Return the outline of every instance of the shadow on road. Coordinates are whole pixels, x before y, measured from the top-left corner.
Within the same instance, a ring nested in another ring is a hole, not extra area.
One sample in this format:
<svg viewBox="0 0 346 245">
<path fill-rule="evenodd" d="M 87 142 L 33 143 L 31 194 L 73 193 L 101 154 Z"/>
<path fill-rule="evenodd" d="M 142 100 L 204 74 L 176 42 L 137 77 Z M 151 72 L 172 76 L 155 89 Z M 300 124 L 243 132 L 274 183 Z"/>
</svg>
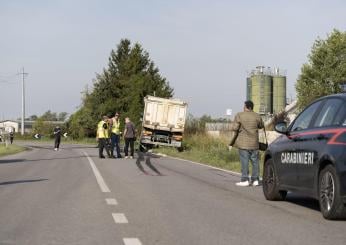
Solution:
<svg viewBox="0 0 346 245">
<path fill-rule="evenodd" d="M 35 180 L 20 180 L 14 181 L 0 182 L 0 186 L 3 185 L 7 185 L 16 184 L 25 183 L 38 182 L 45 181 L 49 179 L 37 179 Z"/>
<path fill-rule="evenodd" d="M 286 201 L 290 203 L 291 203 L 308 208 L 315 210 L 320 212 L 319 202 L 316 200 L 312 198 L 309 198 L 293 194 L 288 194 L 286 198 Z"/>
<path fill-rule="evenodd" d="M 159 176 L 163 176 L 163 175 L 151 162 L 151 158 L 159 158 L 159 156 L 147 152 L 143 152 L 139 151 L 137 152 L 138 156 L 138 159 L 137 157 L 136 164 L 137 166 L 144 174 L 149 175 L 150 175 L 144 168 L 141 162 L 145 162 L 146 165 L 154 172 Z"/>
<path fill-rule="evenodd" d="M 63 160 L 70 159 L 85 158 L 85 156 L 72 156 L 70 157 L 61 157 L 51 158 L 33 159 L 8 159 L 0 160 L 0 164 L 4 164 L 19 163 L 33 162 L 46 161 L 58 160 L 65 159 Z"/>
<path fill-rule="evenodd" d="M 92 148 L 96 148 L 99 146 L 95 145 L 64 145 L 59 148 L 64 149 L 83 149 Z M 41 146 L 43 145 L 26 145 L 26 147 L 40 149 L 44 149 L 53 150 L 54 148 L 54 146 L 47 145 Z"/>
</svg>

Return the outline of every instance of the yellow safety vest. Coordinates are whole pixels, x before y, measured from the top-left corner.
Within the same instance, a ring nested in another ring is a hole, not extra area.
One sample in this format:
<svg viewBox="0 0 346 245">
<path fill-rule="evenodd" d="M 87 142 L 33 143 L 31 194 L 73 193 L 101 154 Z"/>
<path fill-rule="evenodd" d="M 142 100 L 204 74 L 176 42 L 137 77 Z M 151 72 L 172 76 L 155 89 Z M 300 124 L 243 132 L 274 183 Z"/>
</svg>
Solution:
<svg viewBox="0 0 346 245">
<path fill-rule="evenodd" d="M 108 126 L 107 129 L 103 128 L 103 126 L 106 122 L 105 123 L 102 119 L 98 124 L 97 128 L 97 132 L 98 138 L 109 138 L 108 133 Z"/>
<path fill-rule="evenodd" d="M 113 122 L 112 127 L 112 133 L 117 134 L 117 135 L 120 134 L 120 120 L 117 120 L 113 119 L 112 122 Z"/>
</svg>

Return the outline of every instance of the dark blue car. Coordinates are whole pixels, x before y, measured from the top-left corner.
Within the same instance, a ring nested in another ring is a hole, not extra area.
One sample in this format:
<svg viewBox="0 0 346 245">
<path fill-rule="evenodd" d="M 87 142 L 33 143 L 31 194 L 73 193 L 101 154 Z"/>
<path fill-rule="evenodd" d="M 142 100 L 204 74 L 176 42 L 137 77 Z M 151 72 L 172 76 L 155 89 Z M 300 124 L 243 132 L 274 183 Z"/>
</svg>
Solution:
<svg viewBox="0 0 346 245">
<path fill-rule="evenodd" d="M 336 94 L 318 99 L 305 108 L 287 128 L 286 123 L 280 123 L 275 126 L 275 130 L 282 135 L 271 144 L 265 154 L 263 178 L 263 191 L 267 200 L 281 200 L 285 199 L 287 192 L 298 192 L 318 200 L 320 205 L 320 209 L 323 215 L 327 219 L 337 219 L 346 217 L 346 94 Z"/>
</svg>

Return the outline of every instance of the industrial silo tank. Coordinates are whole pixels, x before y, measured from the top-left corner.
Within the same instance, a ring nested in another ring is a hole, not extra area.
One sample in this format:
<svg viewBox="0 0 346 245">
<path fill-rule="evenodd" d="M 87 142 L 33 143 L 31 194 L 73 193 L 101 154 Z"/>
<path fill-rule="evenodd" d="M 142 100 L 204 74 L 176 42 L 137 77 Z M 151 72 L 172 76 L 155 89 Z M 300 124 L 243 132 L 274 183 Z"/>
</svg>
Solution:
<svg viewBox="0 0 346 245">
<path fill-rule="evenodd" d="M 256 74 L 251 77 L 252 87 L 252 100 L 254 104 L 254 111 L 262 115 L 270 113 L 271 114 L 273 109 L 272 102 L 273 101 L 272 94 L 272 76 L 264 74 Z"/>
<path fill-rule="evenodd" d="M 249 77 L 247 77 L 247 85 L 246 89 L 247 93 L 247 100 L 252 100 L 252 85 L 251 78 Z"/>
<path fill-rule="evenodd" d="M 283 111 L 286 105 L 286 77 L 284 76 L 273 76 L 273 113 L 278 113 L 281 111 Z"/>
</svg>

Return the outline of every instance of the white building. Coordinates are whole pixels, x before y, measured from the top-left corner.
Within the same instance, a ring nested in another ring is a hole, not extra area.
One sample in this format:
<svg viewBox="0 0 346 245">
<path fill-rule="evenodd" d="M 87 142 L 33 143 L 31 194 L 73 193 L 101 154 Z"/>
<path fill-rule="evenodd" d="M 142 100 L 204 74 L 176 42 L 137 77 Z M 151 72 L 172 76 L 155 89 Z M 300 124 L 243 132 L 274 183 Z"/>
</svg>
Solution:
<svg viewBox="0 0 346 245">
<path fill-rule="evenodd" d="M 18 131 L 19 129 L 19 123 L 16 121 L 10 120 L 6 120 L 4 121 L 0 121 L 0 128 L 6 129 L 7 128 L 11 127 L 13 128 L 15 132 L 20 132 Z"/>
</svg>

